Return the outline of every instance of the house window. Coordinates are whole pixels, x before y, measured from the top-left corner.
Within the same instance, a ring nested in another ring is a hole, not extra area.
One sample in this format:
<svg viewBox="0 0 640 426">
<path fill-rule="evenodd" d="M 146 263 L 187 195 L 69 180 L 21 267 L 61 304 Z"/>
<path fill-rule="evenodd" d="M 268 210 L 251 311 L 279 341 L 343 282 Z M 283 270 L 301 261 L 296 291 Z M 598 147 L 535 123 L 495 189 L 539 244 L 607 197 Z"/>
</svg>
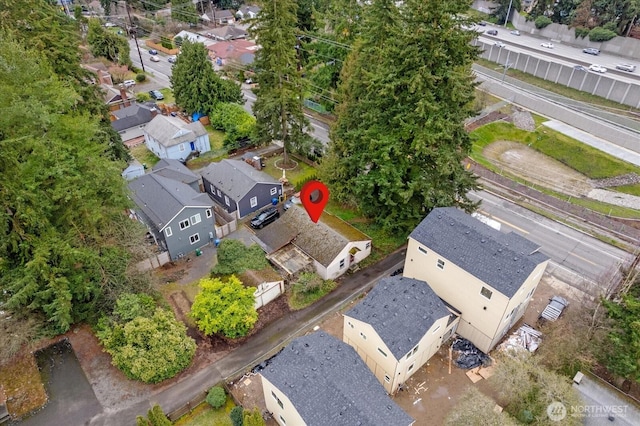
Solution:
<svg viewBox="0 0 640 426">
<path fill-rule="evenodd" d="M 276 395 L 272 390 L 271 393 L 273 397 L 277 402 L 281 409 L 282 407 L 283 409 L 283 404 L 282 402 Z"/>
<path fill-rule="evenodd" d="M 272 196 L 277 194 L 277 189 L 278 188 L 274 187 L 272 189 L 271 187 L 270 194 L 271 196 L 272 194 Z"/>
<path fill-rule="evenodd" d="M 434 334 L 439 330 L 440 326 L 437 326 L 433 331 L 432 333 Z"/>
<path fill-rule="evenodd" d="M 190 221 L 191 219 L 191 224 L 194 225 L 201 222 L 201 216 L 198 212 L 198 214 L 191 216 Z"/>
<path fill-rule="evenodd" d="M 385 357 L 387 357 L 387 353 L 382 350 L 381 348 L 377 348 L 378 351 Z"/>
<path fill-rule="evenodd" d="M 353 330 L 354 326 L 351 322 L 348 322 L 348 324 Z"/>
<path fill-rule="evenodd" d="M 283 415 L 279 415 L 279 417 L 282 422 L 282 424 L 286 425 L 286 421 L 285 420 L 282 416 Z"/>
<path fill-rule="evenodd" d="M 252 208 L 256 207 L 257 205 L 257 197 L 252 197 L 250 200 L 250 204 Z"/>
<path fill-rule="evenodd" d="M 490 299 L 492 295 L 492 291 L 486 288 L 487 287 L 482 287 L 481 291 L 481 295 L 482 295 L 488 299 Z"/>
<path fill-rule="evenodd" d="M 409 359 L 409 358 L 417 353 L 419 345 L 418 345 L 412 349 L 407 355 L 406 358 Z"/>
<path fill-rule="evenodd" d="M 205 215 L 206 213 L 206 218 L 211 218 L 212 216 L 212 210 L 210 209 L 206 209 Z"/>
<path fill-rule="evenodd" d="M 367 242 L 365 248 L 368 249 L 371 247 L 371 243 L 369 242 Z"/>
<path fill-rule="evenodd" d="M 439 259 L 437 261 L 437 267 L 441 269 L 444 269 L 445 262 L 443 260 Z"/>
<path fill-rule="evenodd" d="M 190 224 L 188 219 L 185 219 L 179 223 L 180 227 L 181 231 L 182 230 L 186 229 L 190 227 Z"/>
<path fill-rule="evenodd" d="M 228 196 L 224 195 L 226 196 L 224 196 L 225 204 L 228 206 L 230 206 L 230 204 Z"/>
<path fill-rule="evenodd" d="M 184 144 L 180 144 L 179 146 L 179 150 L 182 152 L 183 151 L 185 151 L 185 146 Z"/>
<path fill-rule="evenodd" d="M 411 364 L 408 368 L 407 372 L 409 372 L 413 369 L 415 364 Z"/>
<path fill-rule="evenodd" d="M 384 376 L 385 382 L 390 383 L 390 377 L 387 375 Z"/>
<path fill-rule="evenodd" d="M 195 234 L 194 234 L 189 237 L 190 239 L 190 243 L 193 244 L 198 243 L 196 242 L 200 241 L 199 234 L 197 233 Z"/>
<path fill-rule="evenodd" d="M 170 227 L 166 227 L 168 228 L 165 228 L 165 234 L 167 237 L 171 237 L 172 235 L 172 231 Z"/>
<path fill-rule="evenodd" d="M 427 250 L 424 248 L 420 246 L 418 246 L 418 251 L 426 255 L 427 254 Z"/>
<path fill-rule="evenodd" d="M 216 193 L 218 197 L 219 197 L 223 196 L 221 195 L 221 191 L 218 189 L 216 189 Z"/>
<path fill-rule="evenodd" d="M 360 331 L 360 336 L 365 340 L 367 339 L 366 335 L 361 332 Z"/>
<path fill-rule="evenodd" d="M 345 259 L 341 259 L 340 262 L 340 267 L 339 265 L 340 269 L 341 269 L 345 267 Z"/>
</svg>

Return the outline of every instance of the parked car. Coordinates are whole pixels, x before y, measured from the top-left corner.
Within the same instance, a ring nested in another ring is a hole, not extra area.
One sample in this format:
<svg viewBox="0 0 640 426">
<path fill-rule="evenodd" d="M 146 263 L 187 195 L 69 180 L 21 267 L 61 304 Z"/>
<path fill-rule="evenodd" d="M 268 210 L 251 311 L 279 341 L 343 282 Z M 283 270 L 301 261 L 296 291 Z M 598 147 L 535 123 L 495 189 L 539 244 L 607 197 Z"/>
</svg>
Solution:
<svg viewBox="0 0 640 426">
<path fill-rule="evenodd" d="M 157 55 L 158 53 L 159 52 L 155 49 L 150 49 L 149 52 L 150 55 Z"/>
<path fill-rule="evenodd" d="M 618 64 L 617 66 L 616 64 L 616 69 L 628 72 L 634 72 L 636 68 L 636 66 L 635 65 L 627 64 Z"/>
<path fill-rule="evenodd" d="M 607 68 L 597 64 L 591 64 L 588 69 L 591 71 L 597 72 L 600 73 L 605 73 L 607 72 Z"/>
<path fill-rule="evenodd" d="M 553 296 L 550 300 L 548 305 L 545 308 L 540 315 L 538 319 L 540 321 L 556 321 L 564 311 L 569 304 L 567 300 L 559 296 Z"/>
<path fill-rule="evenodd" d="M 125 88 L 129 88 L 135 86 L 136 84 L 135 80 L 124 80 L 123 83 L 125 87 Z"/>
<path fill-rule="evenodd" d="M 150 59 L 153 62 L 159 62 L 160 60 L 160 58 L 159 57 L 154 55 L 155 56 L 151 56 Z"/>
<path fill-rule="evenodd" d="M 574 68 L 574 70 L 578 71 L 582 71 L 587 72 L 588 70 L 584 66 L 580 65 L 575 65 Z"/>
<path fill-rule="evenodd" d="M 582 52 L 593 55 L 598 55 L 600 54 L 600 50 L 596 48 L 586 48 L 582 50 L 584 51 Z"/>
<path fill-rule="evenodd" d="M 477 24 L 481 26 L 485 26 L 488 24 L 484 21 L 481 21 Z"/>
<path fill-rule="evenodd" d="M 494 43 L 494 45 L 499 47 L 501 48 L 506 46 L 503 42 L 499 41 L 498 41 Z"/>
<path fill-rule="evenodd" d="M 545 42 L 540 44 L 542 45 L 541 46 L 545 48 L 553 49 L 554 47 L 554 45 L 550 42 Z"/>
<path fill-rule="evenodd" d="M 177 56 L 169 56 L 167 60 L 168 60 L 169 63 L 175 63 L 177 58 L 175 57 Z"/>
<path fill-rule="evenodd" d="M 255 229 L 260 229 L 279 218 L 280 214 L 277 207 L 271 207 L 264 210 L 254 217 L 250 222 L 251 227 Z"/>
<path fill-rule="evenodd" d="M 490 35 L 494 35 L 494 36 L 498 34 L 498 31 L 494 29 L 491 29 L 486 31 L 486 34 Z"/>
<path fill-rule="evenodd" d="M 517 30 L 513 30 L 509 33 L 513 35 L 520 36 L 520 32 Z"/>
<path fill-rule="evenodd" d="M 149 91 L 149 96 L 150 94 L 151 98 L 158 100 L 163 100 L 164 98 L 163 94 L 158 90 L 153 90 Z"/>
<path fill-rule="evenodd" d="M 115 23 L 107 22 L 104 25 L 104 27 L 110 28 L 118 26 Z"/>
</svg>

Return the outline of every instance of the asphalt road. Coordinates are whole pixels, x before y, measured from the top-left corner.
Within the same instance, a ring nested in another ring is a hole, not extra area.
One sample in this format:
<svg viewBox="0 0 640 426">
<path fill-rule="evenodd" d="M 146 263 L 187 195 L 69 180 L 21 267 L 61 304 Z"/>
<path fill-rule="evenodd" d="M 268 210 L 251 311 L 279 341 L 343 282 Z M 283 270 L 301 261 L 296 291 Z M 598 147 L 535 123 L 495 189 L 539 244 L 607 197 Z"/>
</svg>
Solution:
<svg viewBox="0 0 640 426">
<path fill-rule="evenodd" d="M 597 291 L 606 291 L 608 282 L 603 278 L 609 276 L 623 264 L 628 264 L 634 256 L 625 251 L 596 239 L 578 229 L 553 221 L 486 191 L 482 191 L 472 194 L 472 198 L 483 199 L 479 212 L 499 223 L 503 232 L 512 231 L 541 246 L 541 251 L 551 259 L 551 263 L 565 271 L 564 279 L 570 279 L 573 285 L 588 293 L 593 293 Z"/>
</svg>

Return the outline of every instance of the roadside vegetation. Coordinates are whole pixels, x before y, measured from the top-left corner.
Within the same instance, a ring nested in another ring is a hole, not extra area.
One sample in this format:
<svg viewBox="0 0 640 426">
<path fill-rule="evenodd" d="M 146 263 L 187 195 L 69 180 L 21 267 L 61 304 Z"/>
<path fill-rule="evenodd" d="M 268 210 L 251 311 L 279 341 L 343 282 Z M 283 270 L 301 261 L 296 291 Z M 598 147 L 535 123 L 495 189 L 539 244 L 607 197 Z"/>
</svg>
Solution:
<svg viewBox="0 0 640 426">
<path fill-rule="evenodd" d="M 609 178 L 630 173 L 640 174 L 640 168 L 580 142 L 544 126 L 538 127 L 532 132 L 519 129 L 514 124 L 503 122 L 494 122 L 474 130 L 471 134 L 474 139 L 473 147 L 470 157 L 475 161 L 487 168 L 503 175 L 508 174 L 483 155 L 483 150 L 493 142 L 505 140 L 520 143 L 538 151 L 558 161 L 592 179 L 598 179 Z M 634 209 L 617 206 L 585 198 L 569 196 L 537 185 L 536 189 L 563 200 L 585 207 L 602 214 L 630 218 L 640 218 L 640 212 Z M 610 188 L 634 195 L 640 192 L 640 184 Z M 511 179 L 526 184 L 531 184 L 519 176 L 509 175 Z"/>
<path fill-rule="evenodd" d="M 337 283 L 332 280 L 323 280 L 318 274 L 314 273 L 304 272 L 299 275 L 296 281 L 292 283 L 288 301 L 289 305 L 292 310 L 300 310 L 312 304 L 332 291 L 337 287 Z"/>
</svg>

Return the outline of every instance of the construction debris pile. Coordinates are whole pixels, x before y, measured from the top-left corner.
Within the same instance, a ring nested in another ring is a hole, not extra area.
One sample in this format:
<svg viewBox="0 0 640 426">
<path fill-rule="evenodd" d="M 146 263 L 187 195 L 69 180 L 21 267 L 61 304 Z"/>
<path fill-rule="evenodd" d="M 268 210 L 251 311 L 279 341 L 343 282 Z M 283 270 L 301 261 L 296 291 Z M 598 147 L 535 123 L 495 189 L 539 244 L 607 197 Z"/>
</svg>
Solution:
<svg viewBox="0 0 640 426">
<path fill-rule="evenodd" d="M 470 369 L 481 366 L 486 367 L 491 365 L 491 358 L 478 349 L 468 340 L 461 338 L 457 338 L 452 345 L 452 349 L 457 355 L 455 362 L 456 366 L 463 369 Z"/>
<path fill-rule="evenodd" d="M 542 340 L 542 333 L 525 323 L 511 335 L 499 346 L 499 350 L 508 352 L 511 351 L 517 352 L 525 350 L 531 352 L 535 352 L 539 346 Z"/>
</svg>

